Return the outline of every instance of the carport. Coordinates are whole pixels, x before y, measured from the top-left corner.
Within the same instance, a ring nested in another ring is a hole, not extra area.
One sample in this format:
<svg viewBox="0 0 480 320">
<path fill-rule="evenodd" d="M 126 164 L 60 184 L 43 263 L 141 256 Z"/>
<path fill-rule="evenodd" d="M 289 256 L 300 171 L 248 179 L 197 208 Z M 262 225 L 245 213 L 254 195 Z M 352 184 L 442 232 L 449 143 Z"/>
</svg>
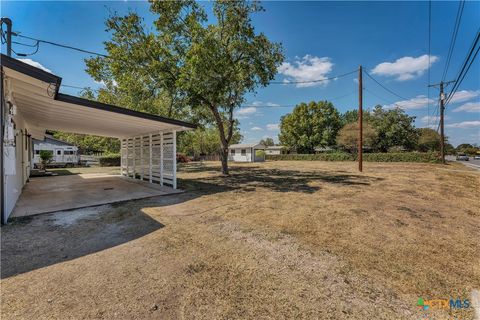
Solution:
<svg viewBox="0 0 480 320">
<path fill-rule="evenodd" d="M 176 189 L 176 136 L 177 132 L 196 128 L 192 124 L 177 120 L 127 109 L 60 93 L 61 78 L 45 71 L 7 56 L 1 54 L 2 72 L 2 107 L 1 111 L 2 121 L 2 193 L 2 222 L 7 221 L 29 177 L 32 160 L 32 138 L 43 140 L 46 130 L 53 130 L 118 138 L 121 142 L 121 175 L 125 178 L 115 177 L 119 179 L 130 179 L 160 186 L 159 190 L 142 184 L 129 183 L 124 193 L 132 193 L 135 188 L 148 188 L 143 190 L 156 190 L 163 193 Z M 44 194 L 46 199 L 62 192 L 57 188 L 52 188 L 49 195 Z M 32 194 L 35 183 L 32 184 L 21 203 L 28 203 L 28 194 Z M 86 204 L 92 198 L 84 197 Z M 70 179 L 73 184 L 76 179 Z M 80 197 L 77 201 L 83 201 Z"/>
</svg>

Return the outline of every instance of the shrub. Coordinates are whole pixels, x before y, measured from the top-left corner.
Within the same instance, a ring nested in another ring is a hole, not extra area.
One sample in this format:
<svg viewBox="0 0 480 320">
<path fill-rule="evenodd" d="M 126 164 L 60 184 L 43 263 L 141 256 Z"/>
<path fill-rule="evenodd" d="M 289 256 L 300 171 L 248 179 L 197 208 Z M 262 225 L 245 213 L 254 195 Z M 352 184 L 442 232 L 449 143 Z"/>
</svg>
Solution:
<svg viewBox="0 0 480 320">
<path fill-rule="evenodd" d="M 100 166 L 120 166 L 121 162 L 121 158 L 119 154 L 108 154 L 110 155 L 105 155 L 99 158 L 99 162 Z"/>
<path fill-rule="evenodd" d="M 411 152 L 404 152 L 400 153 L 363 153 L 363 160 L 367 162 L 412 162 L 435 163 L 439 163 L 439 157 L 438 153 L 432 152 L 427 153 Z M 332 152 L 334 153 L 310 154 L 296 154 L 274 155 L 267 155 L 266 160 L 302 160 L 337 161 L 353 161 L 357 160 L 357 155 L 343 152 Z"/>
<path fill-rule="evenodd" d="M 344 152 L 328 152 L 330 153 L 310 154 L 293 154 L 271 155 L 266 155 L 266 160 L 308 160 L 315 161 L 313 160 L 328 161 L 352 161 L 355 159 L 355 155 Z"/>
<path fill-rule="evenodd" d="M 186 163 L 190 161 L 190 160 L 186 155 L 179 153 L 177 153 L 176 158 L 177 163 Z"/>
</svg>

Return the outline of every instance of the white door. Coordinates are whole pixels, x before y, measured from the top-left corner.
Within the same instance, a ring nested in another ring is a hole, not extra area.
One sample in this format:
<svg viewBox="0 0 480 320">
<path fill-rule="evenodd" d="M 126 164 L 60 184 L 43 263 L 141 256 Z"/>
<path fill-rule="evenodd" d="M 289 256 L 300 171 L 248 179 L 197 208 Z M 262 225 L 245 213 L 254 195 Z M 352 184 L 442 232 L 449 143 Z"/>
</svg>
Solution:
<svg viewBox="0 0 480 320">
<path fill-rule="evenodd" d="M 54 152 L 54 161 L 57 163 L 62 163 L 64 162 L 63 155 L 63 150 L 61 149 L 55 149 Z"/>
</svg>

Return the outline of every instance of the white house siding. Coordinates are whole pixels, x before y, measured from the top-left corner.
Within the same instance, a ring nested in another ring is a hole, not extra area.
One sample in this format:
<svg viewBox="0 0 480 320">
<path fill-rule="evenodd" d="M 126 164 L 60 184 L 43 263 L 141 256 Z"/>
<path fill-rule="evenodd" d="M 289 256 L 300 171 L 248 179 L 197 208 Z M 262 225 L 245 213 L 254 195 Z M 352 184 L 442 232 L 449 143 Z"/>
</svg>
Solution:
<svg viewBox="0 0 480 320">
<path fill-rule="evenodd" d="M 25 122 L 22 116 L 18 112 L 13 118 L 15 125 L 15 159 L 14 157 L 15 174 L 6 174 L 4 183 L 5 189 L 5 222 L 12 211 L 25 183 L 27 182 L 30 171 L 31 159 L 29 159 L 31 152 L 29 152 L 28 147 L 32 148 L 32 143 L 27 141 L 27 151 L 26 148 L 26 131 L 28 135 L 28 128 L 26 128 Z M 7 161 L 7 152 L 12 149 L 5 147 L 4 148 L 4 161 Z"/>
<path fill-rule="evenodd" d="M 242 155 L 241 153 L 242 149 L 230 149 L 229 152 L 228 160 L 230 161 L 241 162 L 253 162 L 252 155 L 252 149 L 250 148 L 246 148 L 242 150 L 246 150 L 245 155 Z M 235 155 L 232 155 L 232 151 L 230 150 L 235 150 Z"/>
<path fill-rule="evenodd" d="M 266 149 L 265 152 L 266 155 L 279 155 L 281 154 L 281 150 L 280 149 L 276 149 L 272 150 Z"/>
</svg>

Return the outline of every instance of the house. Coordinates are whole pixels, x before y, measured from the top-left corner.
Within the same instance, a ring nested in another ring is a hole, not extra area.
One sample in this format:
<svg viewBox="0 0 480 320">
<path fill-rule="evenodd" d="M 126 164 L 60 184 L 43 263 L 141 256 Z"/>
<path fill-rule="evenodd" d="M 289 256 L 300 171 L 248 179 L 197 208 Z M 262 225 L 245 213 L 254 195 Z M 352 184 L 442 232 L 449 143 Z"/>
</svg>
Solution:
<svg viewBox="0 0 480 320">
<path fill-rule="evenodd" d="M 261 162 L 265 161 L 265 145 L 257 144 L 253 144 L 234 144 L 229 147 L 229 151 L 228 160 L 236 162 Z"/>
<path fill-rule="evenodd" d="M 49 164 L 55 166 L 65 166 L 78 164 L 79 160 L 78 147 L 72 144 L 56 139 L 50 135 L 46 135 L 43 141 L 42 140 L 32 139 L 33 143 L 33 166 L 37 167 L 41 164 L 40 151 L 47 151 L 52 154 L 52 158 Z"/>
<path fill-rule="evenodd" d="M 277 155 L 286 154 L 287 152 L 287 148 L 283 146 L 268 146 L 267 148 L 266 146 L 265 153 L 267 155 Z"/>
<path fill-rule="evenodd" d="M 318 154 L 319 153 L 325 153 L 334 151 L 336 149 L 332 149 L 334 148 L 328 146 L 324 147 L 319 147 L 321 146 L 314 148 L 314 152 Z"/>
<path fill-rule="evenodd" d="M 148 188 L 144 183 L 161 185 L 163 194 L 177 188 L 176 171 L 176 134 L 181 131 L 193 129 L 195 125 L 186 122 L 123 108 L 61 93 L 60 88 L 63 78 L 5 55 L 1 54 L 1 64 L 0 151 L 1 168 L 0 177 L 1 222 L 6 223 L 24 189 L 42 183 L 26 185 L 30 178 L 30 170 L 33 166 L 33 139 L 43 139 L 47 130 L 52 130 L 117 138 L 121 140 L 121 168 L 118 177 L 108 179 L 109 183 L 122 185 L 125 189 L 107 187 L 99 189 L 96 193 L 86 189 L 87 178 L 73 177 L 69 181 L 83 185 L 85 197 L 76 196 L 72 193 L 61 199 L 74 200 L 77 208 L 90 197 L 99 199 L 95 204 L 101 204 L 103 199 L 124 200 L 130 195 L 135 195 L 136 188 L 143 188 L 143 194 L 152 193 L 153 186 Z M 32 195 L 37 191 L 43 191 L 41 199 L 58 200 L 64 188 L 55 188 L 55 190 L 30 190 Z M 48 201 L 43 201 L 42 205 L 48 206 Z M 90 182 L 89 188 L 96 186 Z M 28 203 L 29 199 L 23 202 Z"/>
</svg>

